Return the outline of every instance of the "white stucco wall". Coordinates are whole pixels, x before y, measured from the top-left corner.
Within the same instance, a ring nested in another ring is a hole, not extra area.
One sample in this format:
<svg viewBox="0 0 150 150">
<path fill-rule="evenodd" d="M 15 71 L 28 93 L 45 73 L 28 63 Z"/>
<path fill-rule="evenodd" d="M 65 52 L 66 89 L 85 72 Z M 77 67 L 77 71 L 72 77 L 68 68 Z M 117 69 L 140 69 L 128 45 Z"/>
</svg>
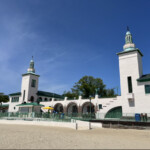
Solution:
<svg viewBox="0 0 150 150">
<path fill-rule="evenodd" d="M 95 106 L 97 106 L 97 110 L 103 113 L 105 113 L 110 109 L 113 107 L 111 106 L 116 107 L 121 105 L 120 98 L 97 98 L 97 95 L 94 100 L 93 98 L 91 101 L 91 103 Z M 54 100 L 53 98 L 51 102 L 43 102 L 39 103 L 42 104 L 46 106 L 46 107 L 48 106 L 55 107 L 55 105 L 59 103 L 63 105 L 63 107 L 68 107 L 69 104 L 74 103 L 79 107 L 79 106 L 83 107 L 84 104 L 88 102 L 89 104 L 90 100 L 88 99 L 83 99 L 80 97 L 79 99 L 73 100 L 67 100 L 67 99 L 59 101 L 54 101 Z M 99 110 L 99 104 L 102 104 L 103 108 L 104 109 Z M 107 107 L 104 107 L 105 106 Z"/>
<path fill-rule="evenodd" d="M 17 112 L 19 109 L 19 107 L 15 105 L 21 104 L 22 101 L 21 96 L 15 95 L 17 96 L 10 96 L 9 99 L 8 105 L 9 104 L 8 112 Z M 12 102 L 12 98 L 15 97 L 19 97 L 19 102 Z M 14 110 L 14 108 L 15 108 L 15 109 Z"/>
<path fill-rule="evenodd" d="M 30 74 L 26 74 L 28 75 L 24 75 L 22 78 L 22 84 L 21 89 L 22 97 L 22 101 L 23 101 L 24 89 L 25 91 L 25 100 L 24 101 L 27 102 L 28 102 L 28 99 L 29 101 L 32 95 L 34 97 L 34 101 L 38 100 L 37 99 L 38 84 L 38 76 Z M 35 87 L 31 87 L 31 83 L 33 79 L 36 80 L 36 86 Z"/>
<path fill-rule="evenodd" d="M 123 109 L 123 114 L 126 115 L 128 114 L 133 116 L 136 113 L 150 113 L 150 94 L 145 94 L 145 84 L 150 84 L 150 82 L 138 82 L 137 79 L 141 77 L 143 74 L 142 61 L 142 57 L 137 50 L 133 52 L 126 53 L 119 55 L 119 64 L 120 74 L 121 92 L 121 97 Z M 128 77 L 131 76 L 132 78 L 132 84 L 133 92 L 131 93 L 128 92 L 128 84 L 127 77 Z"/>
</svg>

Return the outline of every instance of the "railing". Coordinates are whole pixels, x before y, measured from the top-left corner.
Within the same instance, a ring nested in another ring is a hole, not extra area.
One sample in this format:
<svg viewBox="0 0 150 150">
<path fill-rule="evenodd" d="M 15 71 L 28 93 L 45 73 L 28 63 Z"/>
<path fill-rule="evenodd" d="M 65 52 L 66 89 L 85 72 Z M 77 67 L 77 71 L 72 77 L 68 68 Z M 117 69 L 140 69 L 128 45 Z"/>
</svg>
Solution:
<svg viewBox="0 0 150 150">
<path fill-rule="evenodd" d="M 135 118 L 135 114 L 131 113 L 124 113 L 122 117 L 121 116 L 121 121 L 136 121 L 136 116 Z M 142 114 L 144 113 L 138 115 L 141 115 L 139 116 L 139 120 L 137 120 L 137 121 L 142 122 L 150 122 L 150 113 L 148 113 Z"/>
<path fill-rule="evenodd" d="M 150 113 L 149 113 L 146 115 L 141 115 L 137 118 L 136 119 L 135 114 L 128 113 L 124 114 L 123 115 L 118 112 L 112 113 L 108 115 L 105 113 L 47 113 L 36 113 L 32 112 L 34 113 L 0 113 L 0 119 L 6 119 L 13 120 L 17 119 L 28 120 L 26 119 L 35 120 L 42 120 L 57 121 L 61 121 L 70 122 L 71 120 L 71 119 L 87 121 L 92 120 L 114 120 L 128 122 L 126 121 L 135 122 L 135 121 L 142 122 L 150 122 Z"/>
<path fill-rule="evenodd" d="M 138 114 L 140 116 L 136 117 L 135 116 L 136 114 L 134 113 L 123 113 L 123 114 L 119 112 L 112 112 L 108 114 L 106 113 L 97 113 L 96 115 L 96 119 L 101 120 L 114 120 L 123 121 L 136 122 L 134 121 L 139 122 L 150 122 L 150 113 L 144 114 Z"/>
<path fill-rule="evenodd" d="M 28 119 L 32 120 L 31 119 L 35 120 L 33 119 L 48 119 L 50 121 L 63 121 L 68 122 L 72 120 L 70 119 L 83 120 L 88 120 L 95 119 L 95 113 L 89 113 L 85 114 L 77 113 L 47 113 L 49 112 L 45 113 L 36 113 L 32 112 L 34 113 L 0 113 L 0 119 L 18 120 L 22 119 L 23 120 Z"/>
</svg>

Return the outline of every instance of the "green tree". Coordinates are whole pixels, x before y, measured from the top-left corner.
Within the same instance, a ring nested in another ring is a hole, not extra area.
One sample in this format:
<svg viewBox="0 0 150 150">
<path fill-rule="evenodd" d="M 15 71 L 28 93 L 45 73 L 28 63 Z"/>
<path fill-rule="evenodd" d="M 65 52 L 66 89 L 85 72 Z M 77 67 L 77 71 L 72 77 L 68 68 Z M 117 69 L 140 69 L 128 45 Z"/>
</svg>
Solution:
<svg viewBox="0 0 150 150">
<path fill-rule="evenodd" d="M 68 97 L 68 99 L 75 99 L 73 98 L 77 99 L 78 97 L 79 96 L 75 93 L 70 92 L 72 91 L 65 91 L 63 95 L 64 97 Z"/>
<path fill-rule="evenodd" d="M 92 96 L 94 97 L 96 93 L 101 97 L 110 97 L 115 95 L 114 89 L 108 89 L 107 91 L 106 86 L 103 82 L 102 79 L 98 78 L 94 78 L 93 76 L 85 76 L 83 77 L 76 83 L 75 84 L 71 90 L 71 93 L 70 91 L 68 92 L 64 92 L 64 96 L 66 96 L 70 98 L 77 97 L 79 96 L 77 95 L 82 95 L 84 99 L 85 98 L 89 98 L 87 97 Z"/>
<path fill-rule="evenodd" d="M 0 93 L 0 107 L 2 104 L 2 102 L 8 102 L 9 100 L 9 99 L 8 95 L 4 95 L 3 93 Z"/>
<path fill-rule="evenodd" d="M 111 97 L 116 96 L 114 89 L 107 89 L 107 95 L 106 93 L 107 97 Z"/>
</svg>

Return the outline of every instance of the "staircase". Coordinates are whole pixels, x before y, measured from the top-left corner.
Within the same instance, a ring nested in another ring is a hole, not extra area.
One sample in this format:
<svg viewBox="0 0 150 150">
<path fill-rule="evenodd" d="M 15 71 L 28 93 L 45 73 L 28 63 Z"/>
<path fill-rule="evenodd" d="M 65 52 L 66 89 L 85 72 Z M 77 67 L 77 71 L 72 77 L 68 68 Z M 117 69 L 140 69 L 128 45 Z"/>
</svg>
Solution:
<svg viewBox="0 0 150 150">
<path fill-rule="evenodd" d="M 98 115 L 100 119 L 103 119 L 104 118 L 106 113 L 113 108 L 121 106 L 121 99 L 118 97 L 110 99 L 107 100 L 106 98 L 106 102 L 104 101 L 103 100 L 102 107 L 104 109 L 99 109 L 101 110 L 97 113 L 100 115 Z"/>
</svg>

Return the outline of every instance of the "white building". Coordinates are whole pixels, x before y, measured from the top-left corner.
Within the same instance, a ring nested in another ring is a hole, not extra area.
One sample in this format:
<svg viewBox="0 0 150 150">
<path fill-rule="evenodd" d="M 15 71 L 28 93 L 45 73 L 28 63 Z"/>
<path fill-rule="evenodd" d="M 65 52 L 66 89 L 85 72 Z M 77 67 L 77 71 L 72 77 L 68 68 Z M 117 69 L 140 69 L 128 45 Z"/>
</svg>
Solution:
<svg viewBox="0 0 150 150">
<path fill-rule="evenodd" d="M 119 59 L 120 78 L 121 88 L 121 99 L 122 103 L 123 113 L 150 113 L 150 74 L 144 75 L 143 74 L 142 59 L 143 55 L 139 49 L 135 47 L 135 45 L 132 41 L 132 36 L 130 32 L 131 31 L 127 31 L 125 39 L 126 42 L 123 48 L 124 49 L 123 52 L 118 53 Z"/>
<path fill-rule="evenodd" d="M 55 100 L 59 98 L 61 98 L 63 97 L 59 95 L 54 93 L 46 92 L 42 91 L 38 91 L 38 83 L 39 75 L 35 74 L 34 64 L 33 57 L 32 60 L 30 62 L 30 67 L 28 68 L 27 73 L 23 74 L 22 77 L 21 92 L 14 93 L 10 94 L 10 96 L 9 107 L 8 112 L 18 112 L 20 107 L 22 113 L 23 112 L 32 112 L 33 110 L 33 108 L 37 110 L 37 108 L 41 108 L 41 104 L 40 106 L 38 100 L 43 101 L 47 101 L 47 102 L 52 100 L 52 98 L 55 98 Z M 19 108 L 17 105 L 21 104 Z M 39 110 L 38 112 L 40 112 Z"/>
<path fill-rule="evenodd" d="M 129 30 L 127 30 L 125 38 L 125 44 L 123 47 L 123 51 L 117 54 L 119 58 L 120 81 L 121 85 L 121 95 L 114 98 L 99 98 L 97 94 L 94 99 L 91 100 L 92 106 L 92 112 L 96 111 L 95 112 L 97 117 L 100 118 L 108 117 L 111 112 L 117 112 L 124 116 L 128 115 L 129 116 L 133 116 L 137 113 L 150 113 L 150 74 L 143 75 L 142 63 L 142 57 L 143 55 L 139 49 L 135 45 L 132 41 L 132 36 Z M 68 113 L 85 113 L 89 112 L 90 103 L 89 99 L 83 99 L 79 95 L 79 99 L 73 100 L 67 100 L 66 96 L 63 100 L 62 96 L 54 93 L 46 92 L 42 91 L 38 91 L 38 83 L 39 75 L 36 75 L 35 72 L 33 58 L 30 63 L 30 66 L 26 74 L 22 74 L 22 81 L 21 92 L 15 93 L 10 94 L 9 112 L 15 112 L 19 111 L 26 112 L 30 112 L 34 109 L 40 110 L 41 106 L 39 106 L 37 102 L 40 100 L 40 104 L 53 107 L 57 111 Z M 16 105 L 21 104 L 20 107 Z"/>
</svg>

